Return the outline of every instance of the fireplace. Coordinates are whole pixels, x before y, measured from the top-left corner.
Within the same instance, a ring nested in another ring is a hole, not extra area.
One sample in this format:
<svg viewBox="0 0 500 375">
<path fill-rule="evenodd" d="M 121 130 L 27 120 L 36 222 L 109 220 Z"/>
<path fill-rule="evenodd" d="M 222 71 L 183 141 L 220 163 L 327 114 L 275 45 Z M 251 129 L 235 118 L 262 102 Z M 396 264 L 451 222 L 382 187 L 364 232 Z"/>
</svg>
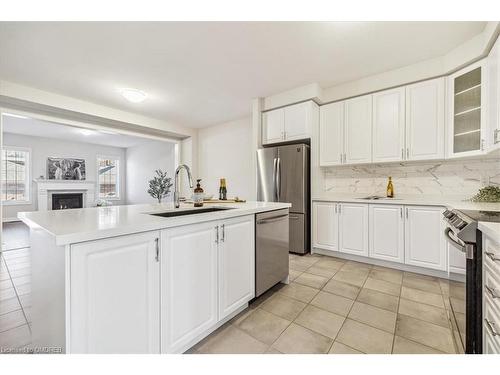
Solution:
<svg viewBox="0 0 500 375">
<path fill-rule="evenodd" d="M 83 193 L 52 193 L 52 210 L 70 209 L 79 208 L 83 208 Z"/>
</svg>

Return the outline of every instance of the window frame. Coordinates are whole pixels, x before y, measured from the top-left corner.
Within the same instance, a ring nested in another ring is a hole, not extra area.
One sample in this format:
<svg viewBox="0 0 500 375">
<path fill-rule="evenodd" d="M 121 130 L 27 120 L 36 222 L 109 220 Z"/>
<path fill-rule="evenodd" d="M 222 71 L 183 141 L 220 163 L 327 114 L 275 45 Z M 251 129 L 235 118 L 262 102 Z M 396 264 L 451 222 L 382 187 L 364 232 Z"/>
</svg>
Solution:
<svg viewBox="0 0 500 375">
<path fill-rule="evenodd" d="M 6 145 L 2 145 L 1 149 L 2 153 L 0 155 L 0 162 L 3 166 L 3 151 L 5 150 L 20 151 L 27 152 L 27 160 L 25 169 L 26 173 L 25 178 L 25 188 L 27 200 L 3 200 L 3 197 L 0 198 L 1 202 L 1 205 L 5 206 L 26 205 L 30 205 L 33 203 L 32 196 L 32 149 L 27 147 L 10 146 Z M 4 193 L 1 190 L 0 193 Z"/>
<path fill-rule="evenodd" d="M 96 155 L 96 193 L 97 199 L 102 199 L 112 201 L 117 201 L 121 200 L 121 157 L 117 155 L 105 155 L 99 154 L 101 155 Z M 99 165 L 99 161 L 102 159 L 115 160 L 117 163 L 117 170 L 116 191 L 117 195 L 114 197 L 107 197 L 103 198 L 100 196 Z"/>
</svg>

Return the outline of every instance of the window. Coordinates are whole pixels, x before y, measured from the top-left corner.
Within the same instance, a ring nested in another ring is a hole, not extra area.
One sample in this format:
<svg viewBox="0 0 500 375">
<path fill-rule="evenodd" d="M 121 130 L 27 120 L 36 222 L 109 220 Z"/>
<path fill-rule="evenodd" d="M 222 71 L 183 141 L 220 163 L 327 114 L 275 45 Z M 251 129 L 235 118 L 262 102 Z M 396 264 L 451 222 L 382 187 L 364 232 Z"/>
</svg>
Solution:
<svg viewBox="0 0 500 375">
<path fill-rule="evenodd" d="M 24 149 L 11 147 L 6 147 L 2 149 L 1 160 L 1 189 L 2 201 L 7 204 L 24 203 L 30 203 L 30 152 L 28 149 Z"/>
<path fill-rule="evenodd" d="M 119 161 L 117 158 L 101 157 L 97 157 L 98 173 L 98 183 L 99 199 L 119 199 Z"/>
</svg>

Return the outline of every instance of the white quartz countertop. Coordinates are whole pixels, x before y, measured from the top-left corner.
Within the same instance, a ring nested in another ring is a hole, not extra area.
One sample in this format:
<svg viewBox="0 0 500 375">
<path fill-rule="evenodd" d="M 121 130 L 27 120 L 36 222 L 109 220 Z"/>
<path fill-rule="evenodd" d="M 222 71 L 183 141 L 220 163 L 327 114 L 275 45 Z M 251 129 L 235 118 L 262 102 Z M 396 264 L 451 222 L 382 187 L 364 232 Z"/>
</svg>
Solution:
<svg viewBox="0 0 500 375">
<path fill-rule="evenodd" d="M 362 195 L 328 194 L 321 194 L 313 196 L 313 201 L 347 202 L 354 203 L 377 204 L 413 205 L 417 205 L 440 206 L 460 210 L 472 210 L 493 211 L 500 212 L 500 203 L 478 203 L 465 200 L 456 197 L 440 196 L 397 196 L 394 198 L 386 198 L 374 200 L 361 199 L 367 196 L 366 194 Z"/>
<path fill-rule="evenodd" d="M 484 222 L 480 221 L 482 222 L 478 222 L 478 229 L 484 234 L 495 242 L 500 244 L 500 223 L 490 222 Z"/>
<path fill-rule="evenodd" d="M 175 210 L 172 203 L 158 204 L 126 205 L 65 210 L 26 212 L 19 213 L 17 217 L 31 228 L 41 228 L 53 235 L 57 245 L 63 245 L 110 237 L 197 223 L 234 217 L 287 208 L 292 206 L 288 203 L 260 202 L 246 202 L 242 203 L 205 204 L 203 208 L 215 207 L 232 208 L 227 210 L 174 217 L 161 217 L 148 214 Z M 178 210 L 195 209 L 192 204 L 182 204 Z"/>
</svg>

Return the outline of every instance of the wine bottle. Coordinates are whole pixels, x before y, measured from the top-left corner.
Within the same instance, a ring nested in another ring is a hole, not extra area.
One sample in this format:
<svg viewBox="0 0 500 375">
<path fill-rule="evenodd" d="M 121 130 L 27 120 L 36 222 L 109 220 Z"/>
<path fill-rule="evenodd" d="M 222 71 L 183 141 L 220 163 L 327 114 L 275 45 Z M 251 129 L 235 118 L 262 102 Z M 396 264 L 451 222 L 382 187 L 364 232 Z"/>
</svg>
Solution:
<svg viewBox="0 0 500 375">
<path fill-rule="evenodd" d="M 393 198 L 394 196 L 394 189 L 392 179 L 392 177 L 389 177 L 387 188 L 387 197 L 389 198 Z"/>
<path fill-rule="evenodd" d="M 220 181 L 219 196 L 219 200 L 227 200 L 227 193 L 226 182 L 225 178 L 221 178 Z"/>
<path fill-rule="evenodd" d="M 197 185 L 195 189 L 194 190 L 193 200 L 194 202 L 194 207 L 201 207 L 203 206 L 204 194 L 204 190 L 201 188 L 200 183 L 201 179 L 197 179 Z"/>
</svg>

